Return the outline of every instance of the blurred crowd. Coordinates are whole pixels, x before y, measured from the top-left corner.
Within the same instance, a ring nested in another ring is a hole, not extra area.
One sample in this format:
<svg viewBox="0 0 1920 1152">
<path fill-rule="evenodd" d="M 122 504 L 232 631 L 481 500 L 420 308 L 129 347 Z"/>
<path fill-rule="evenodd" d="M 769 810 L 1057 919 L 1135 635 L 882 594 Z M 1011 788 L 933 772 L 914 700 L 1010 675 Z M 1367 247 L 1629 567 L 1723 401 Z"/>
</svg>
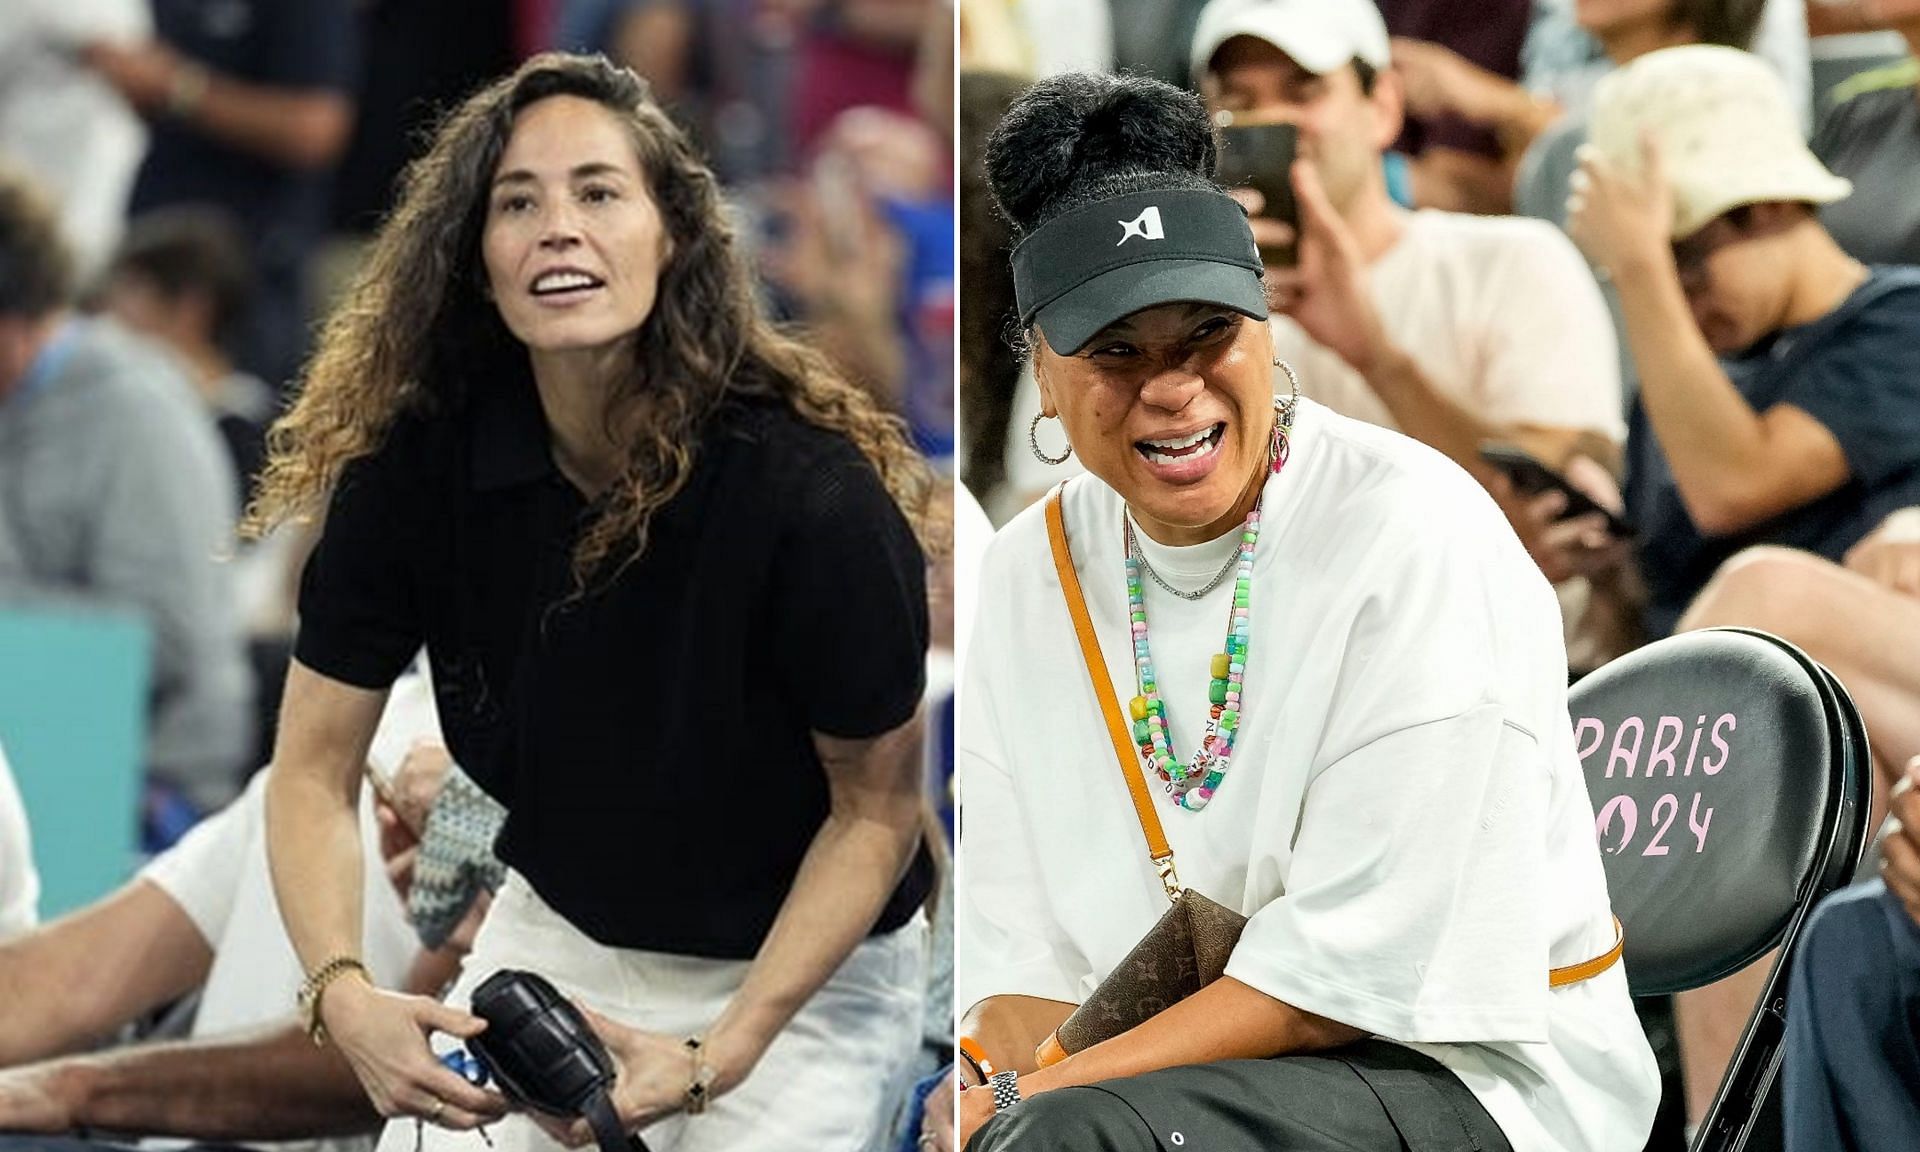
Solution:
<svg viewBox="0 0 1920 1152">
<path fill-rule="evenodd" d="M 1826 955 L 1872 956 L 1885 989 L 1855 1001 L 1848 983 L 1807 1027 L 1828 1029 L 1819 1054 L 1801 1045 L 1787 1056 L 1795 1148 L 1906 1148 L 1916 1136 L 1914 994 L 1920 874 L 1906 811 L 1920 747 L 1920 272 L 1920 8 L 1910 0 L 1195 0 L 1059 0 L 1049 5 L 960 0 L 961 480 L 998 526 L 1078 466 L 1046 462 L 1063 448 L 1017 351 L 1007 224 L 995 213 L 980 165 L 984 137 L 1031 79 L 1071 69 L 1132 70 L 1199 91 L 1221 125 L 1222 182 L 1242 188 L 1266 265 L 1276 343 L 1309 397 L 1345 415 L 1396 429 L 1446 454 L 1483 484 L 1560 596 L 1573 677 L 1672 632 L 1723 624 L 1762 628 L 1798 643 L 1838 674 L 1864 712 L 1876 756 L 1875 815 L 1889 871 L 1850 894 L 1858 913 L 1825 917 Z M 1669 1084 L 1651 1147 L 1675 1149 L 1712 1104 L 1773 958 L 1724 981 L 1642 1008 Z M 1237 131 L 1286 124 L 1291 154 L 1246 166 Z M 1837 1003 L 1895 1020 L 1890 1033 L 1830 1019 Z M 1807 970 L 1816 989 L 1858 976 Z"/>
<path fill-rule="evenodd" d="M 151 1024 L 155 1013 L 215 978 L 192 1036 L 288 1017 L 280 976 L 300 977 L 272 908 L 260 851 L 260 789 L 247 781 L 268 759 L 311 524 L 244 545 L 234 536 L 276 416 L 296 391 L 316 336 L 441 113 L 531 55 L 551 48 L 603 54 L 638 73 L 707 151 L 769 305 L 900 417 L 938 470 L 952 469 L 955 288 L 952 172 L 953 8 L 944 0 L 9 0 L 0 7 L 0 614 L 103 610 L 133 617 L 146 631 L 140 831 L 154 870 L 59 932 L 2 943 L 33 925 L 36 888 L 17 796 L 0 757 L 0 1051 L 0 1130 L 62 1131 L 81 1125 L 204 1137 L 365 1130 L 371 1120 L 354 1084 L 319 1074 L 308 1113 L 283 1096 L 248 1096 L 244 1073 L 269 1067 L 284 1049 L 240 1046 L 200 1069 L 234 1107 L 179 1091 L 113 1123 L 84 1116 L 69 1072 L 4 1070 Z M 382 803 L 371 873 L 413 883 L 412 855 L 446 765 L 426 766 L 425 804 Z M 950 716 L 951 576 L 934 573 L 936 648 L 930 692 Z M 439 987 L 446 969 L 407 970 L 418 949 L 387 926 L 377 975 L 390 986 Z M 33 1015 L 13 1011 L 86 956 L 95 974 Z M 395 719 L 388 768 L 398 770 L 413 739 L 434 740 L 432 717 Z M 15 652 L 0 679 L 24 683 L 42 656 Z M 33 766 L 1 729 L 23 780 Z M 370 887 L 370 916 L 396 910 Z M 937 793 L 950 765 L 930 766 Z M 944 1005 L 933 1031 L 947 1044 Z"/>
</svg>

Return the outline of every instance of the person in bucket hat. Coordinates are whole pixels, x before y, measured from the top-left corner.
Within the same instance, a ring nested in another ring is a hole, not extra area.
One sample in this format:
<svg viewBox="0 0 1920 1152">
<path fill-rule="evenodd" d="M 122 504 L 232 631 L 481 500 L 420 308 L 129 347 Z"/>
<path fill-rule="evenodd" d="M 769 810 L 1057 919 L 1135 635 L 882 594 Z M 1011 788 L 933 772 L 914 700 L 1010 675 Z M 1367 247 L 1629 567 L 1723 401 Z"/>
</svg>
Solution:
<svg viewBox="0 0 1920 1152">
<path fill-rule="evenodd" d="M 1911 349 L 1920 337 L 1920 268 L 1862 265 L 1839 249 L 1815 213 L 1851 190 L 1807 151 L 1779 82 L 1763 62 L 1737 50 L 1690 45 L 1649 54 L 1603 81 L 1596 95 L 1591 139 L 1569 201 L 1569 230 L 1593 264 L 1619 288 L 1628 340 L 1642 383 L 1630 420 L 1626 509 L 1640 530 L 1636 558 L 1650 596 L 1643 620 L 1650 635 L 1719 623 L 1778 628 L 1767 600 L 1790 600 L 1807 568 L 1837 573 L 1840 562 L 1865 553 L 1897 510 L 1920 503 L 1920 375 L 1912 370 Z M 1691 1119 L 1699 1120 L 1731 1056 L 1736 1021 L 1751 1013 L 1758 963 L 1740 976 L 1680 998 L 1676 1012 Z M 1754 583 L 1789 578 L 1773 597 L 1755 594 Z M 1877 747 L 1886 728 L 1867 717 Z"/>
</svg>

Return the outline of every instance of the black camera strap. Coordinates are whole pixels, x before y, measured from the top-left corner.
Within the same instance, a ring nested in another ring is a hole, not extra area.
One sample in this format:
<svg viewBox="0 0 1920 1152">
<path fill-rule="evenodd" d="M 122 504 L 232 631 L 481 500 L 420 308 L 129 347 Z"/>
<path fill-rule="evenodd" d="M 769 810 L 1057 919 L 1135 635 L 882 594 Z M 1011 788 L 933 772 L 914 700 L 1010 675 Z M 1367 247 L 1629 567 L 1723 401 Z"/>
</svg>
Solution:
<svg viewBox="0 0 1920 1152">
<path fill-rule="evenodd" d="M 608 1090 L 603 1087 L 595 1092 L 583 1105 L 582 1114 L 592 1129 L 601 1152 L 652 1152 L 637 1133 L 626 1132 L 615 1111 Z"/>
</svg>

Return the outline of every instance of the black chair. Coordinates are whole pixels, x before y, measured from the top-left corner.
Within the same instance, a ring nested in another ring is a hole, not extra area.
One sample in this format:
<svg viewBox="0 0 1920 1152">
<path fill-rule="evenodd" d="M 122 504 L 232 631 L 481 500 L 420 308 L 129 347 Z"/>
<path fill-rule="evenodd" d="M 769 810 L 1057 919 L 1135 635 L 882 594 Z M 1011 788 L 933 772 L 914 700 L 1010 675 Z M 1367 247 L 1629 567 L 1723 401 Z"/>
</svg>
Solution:
<svg viewBox="0 0 1920 1152">
<path fill-rule="evenodd" d="M 1663 996 L 1713 983 L 1779 947 L 1763 993 L 1691 1152 L 1738 1152 L 1746 1147 L 1781 1064 L 1787 977 L 1801 926 L 1819 899 L 1847 883 L 1867 843 L 1872 766 L 1864 726 L 1844 688 L 1819 664 L 1779 637 L 1743 629 L 1713 629 L 1674 636 L 1616 660 L 1581 680 L 1569 697 L 1577 744 L 1591 796 L 1613 907 L 1625 926 L 1625 963 L 1633 994 Z"/>
</svg>

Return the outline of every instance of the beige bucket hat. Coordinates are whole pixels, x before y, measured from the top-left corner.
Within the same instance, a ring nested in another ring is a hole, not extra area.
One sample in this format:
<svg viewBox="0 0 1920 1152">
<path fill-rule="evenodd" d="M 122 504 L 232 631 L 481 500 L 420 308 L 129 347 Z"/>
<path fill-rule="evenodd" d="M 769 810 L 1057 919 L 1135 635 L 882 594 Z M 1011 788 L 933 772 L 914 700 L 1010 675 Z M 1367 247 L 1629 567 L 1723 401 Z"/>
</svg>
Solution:
<svg viewBox="0 0 1920 1152">
<path fill-rule="evenodd" d="M 1689 236 L 1714 218 L 1738 206 L 1769 201 L 1833 202 L 1851 194 L 1852 183 L 1829 172 L 1807 147 L 1780 80 L 1767 63 L 1745 51 L 1714 45 L 1691 45 L 1653 51 L 1604 78 L 1596 88 L 1588 140 L 1616 169 L 1637 175 L 1642 166 L 1641 133 L 1650 131 L 1661 151 L 1674 202 L 1673 239 Z"/>
</svg>

